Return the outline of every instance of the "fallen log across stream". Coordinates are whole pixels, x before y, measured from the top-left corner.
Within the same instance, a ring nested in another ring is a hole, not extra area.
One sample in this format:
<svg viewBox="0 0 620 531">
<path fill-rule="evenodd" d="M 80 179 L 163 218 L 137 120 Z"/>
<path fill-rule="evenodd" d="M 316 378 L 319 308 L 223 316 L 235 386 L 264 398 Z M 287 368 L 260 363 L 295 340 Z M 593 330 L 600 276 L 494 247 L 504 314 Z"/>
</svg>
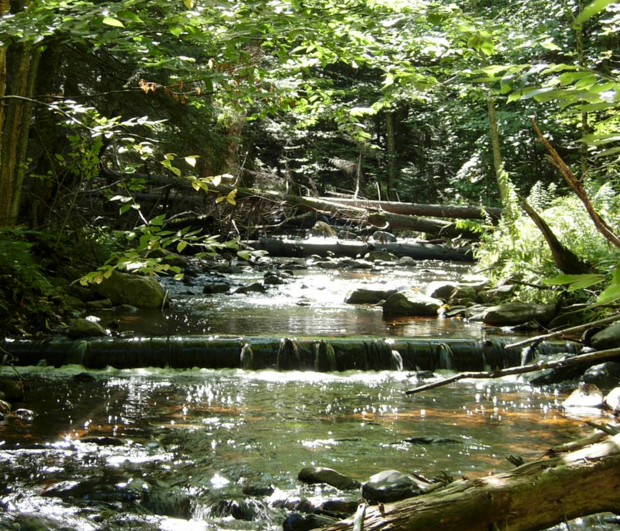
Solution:
<svg viewBox="0 0 620 531">
<path fill-rule="evenodd" d="M 351 257 L 362 256 L 371 251 L 386 251 L 400 257 L 406 256 L 419 260 L 473 261 L 473 255 L 470 248 L 452 248 L 447 246 L 430 243 L 413 241 L 380 243 L 380 242 L 366 243 L 368 242 L 317 238 L 310 240 L 303 240 L 272 238 L 263 238 L 259 240 L 244 241 L 243 243 L 256 250 L 267 251 L 271 256 L 290 257 L 308 257 L 312 255 L 327 256 L 331 254 L 340 257 Z"/>
<path fill-rule="evenodd" d="M 568 453 L 553 448 L 544 458 L 509 471 L 474 479 L 462 479 L 424 495 L 379 507 L 370 507 L 366 510 L 363 531 L 403 531 L 407 530 L 426 531 L 467 531 L 472 530 L 531 531 L 544 529 L 575 518 L 603 512 L 620 513 L 620 435 L 616 435 Z M 322 531 L 354 531 L 354 519 L 348 519 L 320 529 Z"/>
</svg>

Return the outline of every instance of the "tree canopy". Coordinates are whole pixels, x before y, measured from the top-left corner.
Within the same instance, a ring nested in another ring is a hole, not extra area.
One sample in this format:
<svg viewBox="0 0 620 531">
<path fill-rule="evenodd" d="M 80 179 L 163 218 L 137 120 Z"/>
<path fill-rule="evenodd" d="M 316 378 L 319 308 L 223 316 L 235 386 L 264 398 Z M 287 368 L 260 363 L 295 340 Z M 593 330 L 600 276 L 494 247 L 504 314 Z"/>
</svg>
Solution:
<svg viewBox="0 0 620 531">
<path fill-rule="evenodd" d="M 620 3 L 607 0 L 557 2 L 534 0 L 522 3 L 475 0 L 456 2 L 420 0 L 275 0 L 271 1 L 135 0 L 106 1 L 2 0 L 0 6 L 0 225 L 4 235 L 19 230 L 50 230 L 57 245 L 64 240 L 120 238 L 143 242 L 134 251 L 164 244 L 184 248 L 191 238 L 197 244 L 198 232 L 166 234 L 163 220 L 189 213 L 216 215 L 223 242 L 230 239 L 234 221 L 249 213 L 237 207 L 235 185 L 306 195 L 347 194 L 376 199 L 502 207 L 519 211 L 516 195 L 538 197 L 537 206 L 549 206 L 553 196 L 567 189 L 530 126 L 531 116 L 589 192 L 605 201 L 598 208 L 615 210 L 617 192 L 619 75 L 617 60 Z M 222 183 L 233 186 L 227 193 L 202 194 Z M 181 202 L 192 188 L 201 193 Z M 204 248 L 216 245 L 211 237 Z"/>
</svg>

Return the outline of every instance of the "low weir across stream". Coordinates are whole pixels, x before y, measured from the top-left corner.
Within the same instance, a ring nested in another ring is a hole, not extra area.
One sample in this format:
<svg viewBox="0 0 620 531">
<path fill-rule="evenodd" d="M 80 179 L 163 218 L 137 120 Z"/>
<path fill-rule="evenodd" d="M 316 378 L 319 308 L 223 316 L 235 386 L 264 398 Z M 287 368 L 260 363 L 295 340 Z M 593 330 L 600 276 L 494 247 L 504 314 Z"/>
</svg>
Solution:
<svg viewBox="0 0 620 531">
<path fill-rule="evenodd" d="M 378 472 L 391 469 L 432 477 L 443 474 L 473 477 L 513 467 L 504 457 L 515 454 L 528 461 L 539 457 L 547 448 L 589 434 L 585 420 L 604 422 L 607 414 L 599 410 L 565 410 L 561 405 L 569 389 L 535 387 L 517 376 L 493 380 L 466 380 L 420 394 L 407 395 L 406 390 L 460 371 L 481 371 L 520 365 L 521 351 L 503 347 L 524 335 L 451 319 L 383 319 L 380 307 L 358 307 L 342 302 L 350 287 L 414 285 L 422 290 L 432 280 L 458 278 L 470 265 L 426 261 L 405 269 L 390 267 L 369 271 L 305 270 L 265 294 L 204 296 L 203 287 L 209 273 L 170 287 L 173 304 L 163 312 L 120 308 L 87 312 L 105 325 L 115 324 L 113 335 L 94 339 L 44 338 L 3 340 L 1 347 L 18 361 L 0 368 L 0 378 L 25 381 L 26 400 L 0 422 L 0 471 L 1 475 L 0 530 L 100 531 L 129 529 L 144 531 L 280 531 L 291 512 L 335 514 L 347 503 L 355 507 L 360 490 L 341 491 L 324 484 L 306 485 L 297 479 L 300 470 L 309 466 L 331 467 L 362 483 Z M 553 356 L 575 351 L 573 342 L 545 342 L 537 346 L 537 356 Z M 613 529 L 603 516 L 572 523 L 572 529 Z M 262 278 L 263 272 L 250 270 L 228 276 L 239 285 Z"/>
</svg>

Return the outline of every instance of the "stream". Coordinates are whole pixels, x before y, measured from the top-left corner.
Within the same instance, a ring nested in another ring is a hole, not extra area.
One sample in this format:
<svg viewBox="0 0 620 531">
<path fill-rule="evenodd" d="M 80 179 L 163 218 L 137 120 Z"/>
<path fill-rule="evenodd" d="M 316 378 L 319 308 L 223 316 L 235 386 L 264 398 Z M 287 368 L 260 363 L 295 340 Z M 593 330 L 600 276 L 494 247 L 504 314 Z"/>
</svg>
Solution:
<svg viewBox="0 0 620 531">
<path fill-rule="evenodd" d="M 0 423 L 0 464 L 4 484 L 0 504 L 0 530 L 184 530 L 279 530 L 290 511 L 307 511 L 332 500 L 358 502 L 360 491 L 340 491 L 325 485 L 303 485 L 296 476 L 306 466 L 329 466 L 361 482 L 380 471 L 393 469 L 432 478 L 446 471 L 455 478 L 480 476 L 513 468 L 505 456 L 521 456 L 526 462 L 541 456 L 547 448 L 591 433 L 586 420 L 611 420 L 603 411 L 565 409 L 561 406 L 569 391 L 531 387 L 525 379 L 467 380 L 421 394 L 405 395 L 405 390 L 450 374 L 445 368 L 422 374 L 411 370 L 351 370 L 331 372 L 261 369 L 154 366 L 86 368 L 78 363 L 55 367 L 43 363 L 16 368 L 27 383 L 27 402 Z M 174 303 L 163 312 L 119 308 L 88 312 L 103 323 L 116 323 L 115 339 L 170 338 L 302 337 L 375 338 L 399 341 L 409 338 L 484 340 L 498 338 L 508 341 L 521 335 L 455 319 L 382 319 L 381 308 L 345 305 L 345 294 L 352 287 L 413 285 L 422 290 L 434 279 L 458 279 L 471 266 L 428 261 L 404 268 L 386 267 L 373 271 L 301 269 L 285 285 L 272 287 L 267 294 L 222 294 L 206 296 L 201 292 L 211 273 L 195 275 L 183 284 L 166 282 Z M 586 529 L 614 529 L 602 515 L 570 524 Z M 251 269 L 228 276 L 238 286 L 263 277 L 264 271 Z M 15 379 L 15 369 L 0 367 L 0 378 Z"/>
</svg>

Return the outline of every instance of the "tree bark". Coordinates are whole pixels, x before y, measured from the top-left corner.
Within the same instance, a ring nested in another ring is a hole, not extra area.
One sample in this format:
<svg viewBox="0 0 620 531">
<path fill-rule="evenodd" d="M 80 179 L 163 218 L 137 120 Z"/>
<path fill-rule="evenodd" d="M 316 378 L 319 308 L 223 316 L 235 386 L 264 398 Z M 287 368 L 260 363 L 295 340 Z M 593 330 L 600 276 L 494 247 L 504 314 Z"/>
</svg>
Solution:
<svg viewBox="0 0 620 531">
<path fill-rule="evenodd" d="M 540 230 L 550 249 L 556 266 L 565 274 L 584 274 L 590 271 L 589 266 L 582 261 L 578 256 L 560 242 L 546 222 L 540 216 L 523 198 L 519 198 L 522 207 Z"/>
<path fill-rule="evenodd" d="M 39 57 L 39 48 L 29 43 L 17 43 L 2 48 L 0 55 L 0 103 L 3 108 L 0 118 L 0 227 L 16 224 L 24 172 L 24 165 L 29 132 L 32 103 L 28 100 L 32 95 L 34 87 Z M 0 13 L 6 14 L 9 10 L 9 2 L 1 1 L 0 6 Z M 24 97 L 6 100 L 8 94 Z M 29 2 L 24 2 L 14 7 L 23 8 Z"/>
<path fill-rule="evenodd" d="M 547 528 L 570 519 L 607 511 L 619 513 L 620 507 L 620 434 L 568 453 L 561 453 L 555 448 L 544 458 L 521 466 L 511 471 L 473 479 L 463 479 L 425 495 L 377 508 L 367 508 L 363 530 L 368 531 L 402 531 L 414 529 L 418 531 L 460 531 L 496 529 L 500 531 L 533 531 Z M 322 531 L 341 531 L 353 529 L 353 518 L 322 528 Z"/>
<path fill-rule="evenodd" d="M 396 113 L 393 109 L 386 112 L 386 130 L 387 152 L 387 172 L 386 193 L 388 200 L 394 200 L 394 189 L 397 176 L 397 167 L 396 130 Z"/>
<path fill-rule="evenodd" d="M 549 152 L 549 159 L 553 165 L 557 168 L 567 184 L 572 188 L 584 205 L 599 232 L 611 243 L 616 247 L 620 249 L 620 237 L 614 233 L 612 229 L 596 210 L 590 201 L 588 196 L 581 182 L 575 176 L 572 171 L 545 137 L 533 118 L 529 119 L 538 137 L 541 142 Z"/>
<path fill-rule="evenodd" d="M 359 241 L 337 241 L 329 240 L 308 242 L 304 241 L 272 238 L 266 238 L 260 240 L 243 242 L 256 250 L 264 250 L 273 256 L 306 257 L 313 255 L 326 256 L 330 253 L 340 257 L 344 256 L 353 257 L 372 251 L 386 251 L 400 257 L 405 256 L 420 260 L 427 259 L 464 261 L 473 261 L 471 250 L 465 249 L 450 249 L 441 245 L 417 242 L 403 243 L 376 243 L 370 244 Z"/>
<path fill-rule="evenodd" d="M 327 197 L 320 197 L 317 199 L 355 207 L 380 210 L 396 214 L 424 216 L 458 219 L 471 219 L 484 220 L 489 217 L 493 219 L 500 219 L 503 209 L 494 207 L 459 205 L 448 205 L 426 204 L 371 200 L 337 197 L 333 198 Z"/>
</svg>

